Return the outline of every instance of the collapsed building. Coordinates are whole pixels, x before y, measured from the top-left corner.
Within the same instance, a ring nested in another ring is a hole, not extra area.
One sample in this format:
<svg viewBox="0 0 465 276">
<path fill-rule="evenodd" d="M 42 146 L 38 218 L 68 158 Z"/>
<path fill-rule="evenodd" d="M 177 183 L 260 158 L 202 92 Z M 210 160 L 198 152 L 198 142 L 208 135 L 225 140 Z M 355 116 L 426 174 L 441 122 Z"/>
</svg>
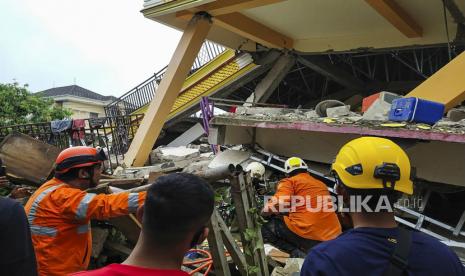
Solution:
<svg viewBox="0 0 465 276">
<path fill-rule="evenodd" d="M 112 186 L 136 189 L 155 179 L 158 175 L 182 170 L 201 174 L 215 168 L 221 168 L 220 179 L 214 176 L 213 187 L 222 188 L 239 184 L 236 164 L 245 167 L 250 161 L 259 161 L 267 167 L 266 181 L 272 183 L 282 174 L 283 161 L 289 156 L 299 156 L 308 161 L 310 172 L 331 187 L 330 165 L 340 147 L 348 141 L 361 136 L 376 136 L 389 138 L 406 150 L 416 170 L 415 196 L 423 198 L 421 204 L 412 208 L 398 206 L 396 219 L 400 223 L 438 238 L 464 258 L 465 208 L 462 198 L 465 192 L 465 113 L 460 106 L 465 99 L 464 4 L 458 1 L 360 1 L 356 3 L 343 1 L 260 1 L 188 1 L 184 0 L 160 1 L 145 1 L 142 12 L 147 18 L 184 31 L 170 64 L 106 107 L 107 121 L 100 126 L 85 129 L 90 144 L 103 146 L 111 156 L 109 170 L 114 175 L 102 183 L 102 191 Z M 388 116 L 393 102 L 384 97 L 390 93 L 396 98 L 414 97 L 442 104 L 444 108 L 440 119 L 430 124 L 419 122 L 392 122 Z M 261 263 L 264 252 L 246 259 L 222 222 L 224 216 L 213 222 L 220 245 L 211 245 L 216 275 L 230 275 L 224 270 L 225 262 L 257 265 L 263 274 L 266 269 Z M 0 130 L 1 137 L 17 130 L 49 143 L 54 136 L 56 146 L 70 145 L 66 133 L 54 134 L 45 126 L 33 127 L 16 126 Z M 120 229 L 129 241 L 128 246 L 137 239 L 138 225 L 133 217 L 111 222 Z M 123 253 L 129 249 L 110 240 L 106 246 Z M 226 260 L 222 257 L 225 246 L 235 256 Z M 375 94 L 375 100 L 370 102 L 365 99 Z M 0 155 L 9 162 L 4 149 Z M 39 184 L 41 179 L 29 179 Z"/>
</svg>

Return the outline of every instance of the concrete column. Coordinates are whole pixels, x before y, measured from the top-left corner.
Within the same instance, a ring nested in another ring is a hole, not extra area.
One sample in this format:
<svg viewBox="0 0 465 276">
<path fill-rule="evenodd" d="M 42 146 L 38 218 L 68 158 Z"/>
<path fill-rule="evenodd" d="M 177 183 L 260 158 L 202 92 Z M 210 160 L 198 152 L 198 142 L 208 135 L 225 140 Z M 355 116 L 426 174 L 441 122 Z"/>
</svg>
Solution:
<svg viewBox="0 0 465 276">
<path fill-rule="evenodd" d="M 143 166 L 147 160 L 151 150 L 157 139 L 169 113 L 173 106 L 191 67 L 211 27 L 211 22 L 208 17 L 201 15 L 195 15 L 189 23 L 188 27 L 186 28 L 169 64 L 166 72 L 162 80 L 134 138 L 128 151 L 125 156 L 124 164 L 128 167 L 133 166 Z"/>
</svg>

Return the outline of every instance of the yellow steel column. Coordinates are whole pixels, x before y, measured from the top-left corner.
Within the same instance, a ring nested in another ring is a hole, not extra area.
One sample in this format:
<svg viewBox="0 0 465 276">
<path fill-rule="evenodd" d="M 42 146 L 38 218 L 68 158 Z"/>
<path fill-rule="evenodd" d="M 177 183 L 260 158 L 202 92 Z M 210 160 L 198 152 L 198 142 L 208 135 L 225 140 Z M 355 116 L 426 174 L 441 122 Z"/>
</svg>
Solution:
<svg viewBox="0 0 465 276">
<path fill-rule="evenodd" d="M 439 102 L 445 104 L 447 111 L 464 101 L 465 101 L 465 52 L 463 52 L 448 63 L 405 96 L 408 97 L 417 97 L 423 99 Z"/>
<path fill-rule="evenodd" d="M 179 93 L 191 67 L 210 29 L 211 25 L 210 18 L 206 15 L 197 14 L 192 18 L 184 32 L 182 37 L 172 57 L 165 74 L 146 113 L 125 157 L 124 163 L 127 167 L 134 166 L 143 166 L 147 160 L 151 150 L 157 139 L 168 115 Z"/>
</svg>

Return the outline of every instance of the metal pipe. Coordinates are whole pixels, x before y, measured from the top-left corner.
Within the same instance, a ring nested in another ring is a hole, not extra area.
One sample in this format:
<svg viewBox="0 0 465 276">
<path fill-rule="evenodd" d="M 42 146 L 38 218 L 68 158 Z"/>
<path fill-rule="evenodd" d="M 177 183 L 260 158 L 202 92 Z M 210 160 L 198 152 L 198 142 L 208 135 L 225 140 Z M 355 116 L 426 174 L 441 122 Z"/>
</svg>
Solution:
<svg viewBox="0 0 465 276">
<path fill-rule="evenodd" d="M 216 181 L 229 178 L 235 175 L 236 171 L 236 166 L 232 165 L 234 164 L 230 164 L 228 165 L 224 165 L 219 167 L 207 169 L 208 170 L 198 172 L 194 174 L 204 179 L 209 182 L 216 182 Z"/>
</svg>

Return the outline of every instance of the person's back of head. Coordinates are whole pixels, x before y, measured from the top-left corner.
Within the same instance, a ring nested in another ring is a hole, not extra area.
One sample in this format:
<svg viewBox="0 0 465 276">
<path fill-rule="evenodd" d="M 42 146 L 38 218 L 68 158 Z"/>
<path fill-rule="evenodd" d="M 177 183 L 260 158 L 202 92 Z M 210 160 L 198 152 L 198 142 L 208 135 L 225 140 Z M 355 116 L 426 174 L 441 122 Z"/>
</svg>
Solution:
<svg viewBox="0 0 465 276">
<path fill-rule="evenodd" d="M 175 173 L 158 178 L 148 190 L 144 206 L 142 229 L 144 236 L 144 241 L 148 242 L 157 247 L 168 248 L 178 246 L 192 247 L 204 240 L 207 233 L 206 226 L 213 212 L 214 206 L 214 193 L 210 186 L 206 181 L 195 175 L 184 173 Z"/>
</svg>

